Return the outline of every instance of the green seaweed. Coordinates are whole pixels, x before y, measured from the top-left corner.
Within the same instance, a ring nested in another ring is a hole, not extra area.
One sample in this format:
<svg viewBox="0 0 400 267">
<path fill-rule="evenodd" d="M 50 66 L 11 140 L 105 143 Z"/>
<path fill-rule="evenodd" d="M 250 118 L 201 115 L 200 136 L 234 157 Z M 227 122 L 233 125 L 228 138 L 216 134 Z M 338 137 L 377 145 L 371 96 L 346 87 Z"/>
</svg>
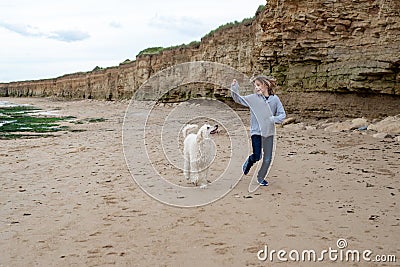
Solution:
<svg viewBox="0 0 400 267">
<path fill-rule="evenodd" d="M 90 118 L 86 120 L 90 123 L 100 122 L 104 122 L 107 120 L 104 118 Z"/>
<path fill-rule="evenodd" d="M 9 107 L 0 107 L 0 122 L 3 123 L 0 127 L 0 139 L 32 138 L 45 137 L 54 136 L 47 133 L 61 131 L 69 129 L 67 126 L 60 126 L 58 122 L 73 118 L 72 116 L 64 117 L 48 117 L 37 115 L 38 116 L 32 115 L 32 111 L 40 111 L 41 109 L 31 106 L 13 106 Z"/>
<path fill-rule="evenodd" d="M 28 139 L 40 138 L 47 137 L 54 137 L 54 135 L 50 134 L 15 134 L 3 133 L 1 134 L 0 135 L 0 140 L 4 140 L 21 139 L 19 138 Z"/>
<path fill-rule="evenodd" d="M 73 123 L 78 124 L 93 123 L 100 122 L 104 122 L 107 120 L 104 118 L 85 118 L 87 119 L 78 120 L 73 122 Z"/>
<path fill-rule="evenodd" d="M 39 110 L 41 110 L 37 108 L 32 106 L 11 106 L 7 107 L 0 107 L 0 117 L 1 115 L 1 114 L 10 115 L 16 114 L 17 113 L 22 113 L 35 111 Z"/>
</svg>

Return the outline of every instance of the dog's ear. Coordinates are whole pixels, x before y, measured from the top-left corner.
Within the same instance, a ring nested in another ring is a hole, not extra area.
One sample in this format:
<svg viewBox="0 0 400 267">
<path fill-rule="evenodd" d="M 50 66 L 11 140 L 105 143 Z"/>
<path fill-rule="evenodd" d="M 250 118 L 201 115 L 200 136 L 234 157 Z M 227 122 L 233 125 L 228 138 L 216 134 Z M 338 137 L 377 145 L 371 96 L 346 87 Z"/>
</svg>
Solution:
<svg viewBox="0 0 400 267">
<path fill-rule="evenodd" d="M 204 129 L 202 129 L 204 128 L 200 129 L 199 133 L 200 131 L 199 135 L 200 139 L 203 139 L 204 137 Z"/>
<path fill-rule="evenodd" d="M 205 129 L 203 129 L 202 133 L 202 137 L 204 140 L 207 136 L 207 132 L 208 130 L 206 127 Z"/>
<path fill-rule="evenodd" d="M 205 132 L 204 128 L 200 128 L 199 132 L 198 130 L 197 138 L 197 142 L 201 142 L 205 137 Z"/>
</svg>

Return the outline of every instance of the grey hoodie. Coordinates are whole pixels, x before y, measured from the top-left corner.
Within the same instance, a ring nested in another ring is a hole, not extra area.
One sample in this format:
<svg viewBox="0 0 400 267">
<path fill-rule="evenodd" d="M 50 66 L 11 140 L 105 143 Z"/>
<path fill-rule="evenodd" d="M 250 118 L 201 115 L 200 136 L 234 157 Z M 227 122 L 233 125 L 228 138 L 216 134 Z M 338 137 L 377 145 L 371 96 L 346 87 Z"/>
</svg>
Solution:
<svg viewBox="0 0 400 267">
<path fill-rule="evenodd" d="M 267 101 L 263 95 L 259 94 L 253 94 L 242 96 L 239 93 L 239 86 L 236 81 L 236 84 L 231 86 L 231 95 L 234 101 L 242 105 L 250 108 L 250 134 L 253 135 L 257 134 L 266 137 L 271 136 L 275 134 L 275 123 L 282 123 L 285 118 L 286 118 L 286 114 L 282 104 L 278 96 L 274 95 L 269 96 Z"/>
</svg>

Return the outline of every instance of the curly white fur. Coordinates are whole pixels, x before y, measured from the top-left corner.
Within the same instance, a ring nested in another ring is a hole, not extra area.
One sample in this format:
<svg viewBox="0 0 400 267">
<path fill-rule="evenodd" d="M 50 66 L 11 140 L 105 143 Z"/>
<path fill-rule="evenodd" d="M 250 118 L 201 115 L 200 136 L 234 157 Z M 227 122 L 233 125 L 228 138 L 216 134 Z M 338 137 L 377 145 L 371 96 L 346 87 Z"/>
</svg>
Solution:
<svg viewBox="0 0 400 267">
<path fill-rule="evenodd" d="M 210 135 L 211 133 L 215 132 L 218 126 L 213 127 L 207 124 L 205 124 L 198 130 L 197 134 L 187 134 L 191 130 L 199 128 L 197 125 L 186 125 L 182 130 L 184 138 L 184 175 L 187 180 L 196 185 L 200 185 L 200 188 L 205 188 L 207 185 L 207 176 L 209 167 L 213 160 L 215 154 L 213 141 L 211 140 Z"/>
</svg>

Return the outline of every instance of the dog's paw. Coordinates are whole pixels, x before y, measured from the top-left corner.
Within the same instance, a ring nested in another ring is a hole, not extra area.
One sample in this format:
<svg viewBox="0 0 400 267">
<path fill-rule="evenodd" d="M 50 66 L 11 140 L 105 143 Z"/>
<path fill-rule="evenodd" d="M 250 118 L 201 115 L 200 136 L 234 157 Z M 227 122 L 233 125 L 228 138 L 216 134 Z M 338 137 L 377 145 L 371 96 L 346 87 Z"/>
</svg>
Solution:
<svg viewBox="0 0 400 267">
<path fill-rule="evenodd" d="M 206 189 L 207 188 L 207 184 L 202 184 L 201 186 L 200 184 L 200 189 Z"/>
</svg>

